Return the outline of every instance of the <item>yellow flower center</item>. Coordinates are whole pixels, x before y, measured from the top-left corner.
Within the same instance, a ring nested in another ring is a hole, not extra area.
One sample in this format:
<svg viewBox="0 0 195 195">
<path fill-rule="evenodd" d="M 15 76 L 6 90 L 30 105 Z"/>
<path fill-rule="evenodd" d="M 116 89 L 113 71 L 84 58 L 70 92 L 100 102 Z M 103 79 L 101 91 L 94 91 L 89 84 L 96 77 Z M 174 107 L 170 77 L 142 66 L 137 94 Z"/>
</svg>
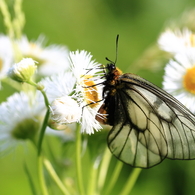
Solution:
<svg viewBox="0 0 195 195">
<path fill-rule="evenodd" d="M 85 87 L 84 88 L 84 97 L 87 104 L 92 108 L 96 106 L 97 105 L 96 101 L 97 102 L 99 101 L 98 90 L 94 81 L 89 79 L 93 77 L 90 75 L 85 75 L 83 80 L 83 83 Z"/>
<path fill-rule="evenodd" d="M 183 82 L 184 88 L 188 91 L 194 94 L 195 94 L 195 65 L 194 67 L 187 69 L 187 71 L 185 75 L 184 74 Z"/>
</svg>

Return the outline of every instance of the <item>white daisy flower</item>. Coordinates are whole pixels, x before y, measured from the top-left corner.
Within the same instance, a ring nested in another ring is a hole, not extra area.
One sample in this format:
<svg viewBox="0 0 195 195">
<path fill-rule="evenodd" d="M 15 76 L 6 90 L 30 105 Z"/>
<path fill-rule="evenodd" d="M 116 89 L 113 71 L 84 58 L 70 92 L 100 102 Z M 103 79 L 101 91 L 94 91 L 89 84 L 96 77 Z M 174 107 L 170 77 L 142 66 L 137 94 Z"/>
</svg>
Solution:
<svg viewBox="0 0 195 195">
<path fill-rule="evenodd" d="M 39 96 L 34 97 L 32 94 L 28 95 L 22 92 L 20 93 L 16 93 L 8 98 L 7 101 L 0 104 L 0 111 L 1 109 L 0 116 L 0 149 L 1 147 L 0 154 L 4 154 L 12 149 L 13 149 L 19 144 L 24 144 L 26 140 L 34 140 L 40 127 L 41 123 L 39 119 L 40 115 L 41 114 L 43 110 L 43 104 L 39 103 L 44 101 L 39 100 L 43 97 Z"/>
<path fill-rule="evenodd" d="M 39 84 L 43 86 L 46 94 L 51 105 L 50 109 L 51 111 L 50 117 L 48 125 L 53 129 L 60 130 L 65 130 L 68 128 L 67 125 L 69 123 L 78 122 L 80 118 L 81 114 L 81 110 L 82 110 L 78 103 L 75 101 L 76 97 L 74 94 L 75 93 L 74 88 L 76 80 L 70 72 L 65 72 L 67 73 L 61 73 L 57 75 L 53 75 L 53 76 L 42 79 L 40 83 Z"/>
<path fill-rule="evenodd" d="M 7 72 L 9 68 L 10 68 L 14 61 L 13 51 L 12 46 L 12 44 L 10 40 L 7 36 L 1 34 L 0 37 L 0 79 L 2 79 L 7 76 Z"/>
<path fill-rule="evenodd" d="M 81 107 L 79 107 L 78 103 L 73 99 L 69 96 L 63 96 L 65 97 L 58 98 L 53 101 L 50 107 L 50 112 L 51 110 L 50 117 L 48 122 L 48 126 L 46 130 L 46 133 L 50 135 L 54 135 L 62 138 L 63 141 L 66 141 L 73 140 L 75 136 L 75 131 L 76 127 L 75 126 L 73 127 L 74 124 L 80 120 L 82 111 Z M 53 131 L 55 130 L 61 130 L 59 131 Z"/>
<path fill-rule="evenodd" d="M 79 106 L 77 102 L 69 96 L 63 96 L 63 97 L 55 99 L 52 103 L 50 108 L 51 110 L 51 120 L 56 121 L 54 122 L 65 124 L 69 123 L 78 122 L 80 119 L 82 110 Z"/>
<path fill-rule="evenodd" d="M 194 49 L 187 49 L 185 53 L 181 53 L 176 55 L 174 60 L 170 60 L 170 62 L 166 65 L 165 70 L 164 80 L 163 83 L 163 87 L 166 91 L 174 96 L 181 102 L 189 109 L 194 113 L 195 113 L 195 65 L 195 54 Z"/>
<path fill-rule="evenodd" d="M 44 76 L 48 76 L 59 73 L 64 71 L 68 69 L 69 64 L 68 57 L 69 52 L 67 48 L 64 46 L 56 45 L 52 45 L 45 47 L 44 44 L 44 40 L 45 40 L 44 36 L 39 36 L 39 38 L 35 41 L 29 41 L 27 37 L 25 36 L 24 36 L 17 42 L 23 56 L 24 57 L 28 57 L 32 58 L 36 61 L 38 62 L 38 72 L 39 74 Z"/>
<path fill-rule="evenodd" d="M 83 110 L 82 114 L 81 127 L 82 125 L 81 132 L 85 132 L 88 134 L 93 134 L 95 129 L 97 131 L 102 128 L 99 123 L 99 122 L 95 120 L 95 116 L 96 116 L 100 106 L 99 101 L 103 100 L 102 99 L 102 89 L 101 85 L 96 85 L 104 82 L 101 78 L 98 73 L 100 72 L 100 67 L 101 65 L 96 62 L 92 60 L 92 55 L 91 55 L 85 51 L 78 51 L 74 52 L 71 52 L 70 55 L 71 68 L 74 75 L 77 81 L 76 86 L 76 93 L 78 97 L 78 99 Z"/>
<path fill-rule="evenodd" d="M 58 103 L 60 99 L 63 106 L 67 106 L 62 99 L 70 98 L 76 101 L 78 106 L 77 109 L 73 109 L 74 113 L 73 114 L 69 107 L 70 111 L 57 109 L 58 112 L 55 114 L 54 111 L 56 110 L 51 108 L 51 115 L 53 111 L 53 116 L 57 116 L 58 120 L 52 120 L 53 127 L 62 128 L 57 125 L 62 125 L 70 122 L 77 122 L 79 118 L 79 109 L 82 110 L 82 114 L 80 122 L 82 127 L 81 131 L 89 134 L 94 133 L 94 130 L 98 131 L 101 127 L 98 121 L 94 120 L 100 105 L 98 102 L 102 99 L 101 94 L 102 96 L 102 87 L 96 84 L 104 82 L 98 74 L 100 71 L 100 65 L 91 60 L 92 56 L 88 53 L 84 51 L 70 52 L 70 57 L 72 73 L 63 73 L 44 79 L 40 82 L 45 88 L 46 93 L 50 103 L 57 99 Z M 69 116 L 69 121 L 61 120 L 63 119 L 68 118 Z M 61 113 L 61 117 L 59 117 L 59 112 Z M 65 113 L 66 117 L 63 117 Z M 72 118 L 75 120 L 70 120 Z"/>
<path fill-rule="evenodd" d="M 34 64 L 36 63 L 33 59 L 29 58 L 24 58 L 24 59 L 20 61 L 21 62 L 15 64 L 10 68 L 8 72 L 8 76 L 14 80 L 18 81 L 19 82 L 26 82 L 31 81 L 31 79 L 33 76 L 37 68 L 38 67 Z"/>
<path fill-rule="evenodd" d="M 187 29 L 179 30 L 179 29 L 174 31 L 169 29 L 168 28 L 165 32 L 160 35 L 158 42 L 159 45 L 162 50 L 169 52 L 174 54 L 180 52 L 185 52 L 185 49 L 190 48 L 195 48 L 195 34 L 191 32 L 191 31 Z"/>
</svg>

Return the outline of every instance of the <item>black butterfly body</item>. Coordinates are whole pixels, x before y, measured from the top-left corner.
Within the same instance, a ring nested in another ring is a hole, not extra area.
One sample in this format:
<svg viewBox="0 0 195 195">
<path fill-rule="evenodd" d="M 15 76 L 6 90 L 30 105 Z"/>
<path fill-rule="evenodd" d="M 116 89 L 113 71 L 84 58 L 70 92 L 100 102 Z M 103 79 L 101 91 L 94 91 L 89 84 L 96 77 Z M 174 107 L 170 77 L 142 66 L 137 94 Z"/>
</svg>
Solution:
<svg viewBox="0 0 195 195">
<path fill-rule="evenodd" d="M 108 146 L 112 153 L 120 160 L 135 167 L 148 168 L 158 164 L 166 158 L 173 159 L 195 159 L 195 117 L 188 109 L 172 96 L 148 81 L 136 75 L 129 73 L 124 74 L 112 63 L 107 65 L 108 72 L 106 74 L 106 79 L 104 83 L 103 94 L 104 102 L 98 112 L 102 114 L 107 114 L 106 118 L 102 120 L 99 119 L 100 122 L 113 126 L 107 138 Z"/>
</svg>

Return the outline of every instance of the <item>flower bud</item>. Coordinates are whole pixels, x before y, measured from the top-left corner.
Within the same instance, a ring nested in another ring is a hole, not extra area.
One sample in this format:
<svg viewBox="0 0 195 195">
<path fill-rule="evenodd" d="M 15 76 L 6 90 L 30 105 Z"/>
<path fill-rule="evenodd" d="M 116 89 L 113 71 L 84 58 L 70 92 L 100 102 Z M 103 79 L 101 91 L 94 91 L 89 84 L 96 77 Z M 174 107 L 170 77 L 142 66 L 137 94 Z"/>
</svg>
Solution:
<svg viewBox="0 0 195 195">
<path fill-rule="evenodd" d="M 33 59 L 29 58 L 24 58 L 24 59 L 20 61 L 21 62 L 15 64 L 10 68 L 8 72 L 8 76 L 14 80 L 20 82 L 26 82 L 30 81 L 35 72 L 37 68 L 38 67 L 34 64 L 36 63 Z"/>
</svg>

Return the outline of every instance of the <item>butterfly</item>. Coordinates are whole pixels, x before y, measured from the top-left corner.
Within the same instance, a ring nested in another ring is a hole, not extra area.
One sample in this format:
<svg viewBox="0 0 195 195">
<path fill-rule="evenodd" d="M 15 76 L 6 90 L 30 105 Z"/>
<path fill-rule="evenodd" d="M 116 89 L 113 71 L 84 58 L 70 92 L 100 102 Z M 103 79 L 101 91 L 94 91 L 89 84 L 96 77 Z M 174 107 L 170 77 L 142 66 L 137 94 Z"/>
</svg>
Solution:
<svg viewBox="0 0 195 195">
<path fill-rule="evenodd" d="M 100 123 L 111 125 L 112 127 L 107 138 L 108 147 L 113 154 L 121 161 L 134 167 L 149 168 L 161 163 L 165 158 L 174 159 L 195 159 L 195 116 L 181 103 L 171 95 L 148 81 L 134 74 L 128 73 L 123 74 L 116 66 L 114 62 L 111 62 L 106 65 L 107 72 L 105 75 L 106 78 L 103 84 L 103 99 L 104 101 L 98 112 L 100 114 L 107 114 L 105 118 L 95 117 Z"/>
</svg>

